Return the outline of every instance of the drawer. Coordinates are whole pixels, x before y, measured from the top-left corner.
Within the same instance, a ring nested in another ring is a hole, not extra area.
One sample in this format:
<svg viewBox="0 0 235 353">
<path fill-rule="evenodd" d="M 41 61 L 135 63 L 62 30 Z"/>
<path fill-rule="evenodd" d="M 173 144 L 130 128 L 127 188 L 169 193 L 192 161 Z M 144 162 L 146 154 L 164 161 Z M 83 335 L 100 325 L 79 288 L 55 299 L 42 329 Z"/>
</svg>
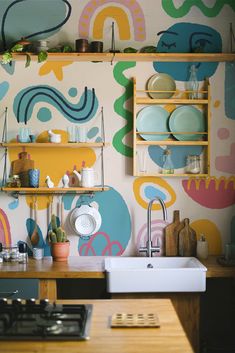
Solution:
<svg viewBox="0 0 235 353">
<path fill-rule="evenodd" d="M 37 299 L 38 297 L 38 280 L 36 279 L 0 279 L 0 298 L 7 298 L 11 299 L 20 298 L 24 299 L 33 298 Z"/>
</svg>

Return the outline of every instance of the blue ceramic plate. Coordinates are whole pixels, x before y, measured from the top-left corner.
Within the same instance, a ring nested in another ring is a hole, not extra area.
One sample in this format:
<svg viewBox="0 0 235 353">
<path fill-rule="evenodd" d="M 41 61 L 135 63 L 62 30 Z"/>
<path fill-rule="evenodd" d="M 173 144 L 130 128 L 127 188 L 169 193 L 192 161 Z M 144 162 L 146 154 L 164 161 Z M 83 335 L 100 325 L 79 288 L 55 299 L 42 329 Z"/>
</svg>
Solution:
<svg viewBox="0 0 235 353">
<path fill-rule="evenodd" d="M 172 130 L 173 135 L 177 140 L 186 141 L 202 140 L 204 135 L 198 134 L 177 134 L 177 132 L 204 132 L 206 128 L 205 119 L 201 111 L 192 106 L 181 106 L 174 110 L 171 115 L 169 119 L 169 127 L 171 132 Z"/>
<path fill-rule="evenodd" d="M 137 115 L 137 122 L 136 120 L 137 131 L 142 132 L 169 132 L 168 128 L 168 124 L 169 112 L 159 106 L 148 106 L 139 111 Z M 140 135 L 144 140 L 151 141 L 166 140 L 169 136 L 169 134 L 140 134 Z"/>
</svg>

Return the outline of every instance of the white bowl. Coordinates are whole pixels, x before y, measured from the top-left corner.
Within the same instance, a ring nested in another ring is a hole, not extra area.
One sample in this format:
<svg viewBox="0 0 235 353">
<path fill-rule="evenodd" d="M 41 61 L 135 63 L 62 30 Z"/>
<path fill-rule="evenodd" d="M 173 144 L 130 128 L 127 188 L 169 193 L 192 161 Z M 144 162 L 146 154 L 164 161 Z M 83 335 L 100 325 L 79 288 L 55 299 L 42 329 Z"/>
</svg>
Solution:
<svg viewBox="0 0 235 353">
<path fill-rule="evenodd" d="M 83 205 L 74 209 L 72 212 L 70 216 L 70 223 L 75 233 L 82 236 L 90 236 L 98 231 L 101 225 L 102 221 L 101 216 L 98 210 L 95 208 L 91 206 L 87 205 Z"/>
</svg>

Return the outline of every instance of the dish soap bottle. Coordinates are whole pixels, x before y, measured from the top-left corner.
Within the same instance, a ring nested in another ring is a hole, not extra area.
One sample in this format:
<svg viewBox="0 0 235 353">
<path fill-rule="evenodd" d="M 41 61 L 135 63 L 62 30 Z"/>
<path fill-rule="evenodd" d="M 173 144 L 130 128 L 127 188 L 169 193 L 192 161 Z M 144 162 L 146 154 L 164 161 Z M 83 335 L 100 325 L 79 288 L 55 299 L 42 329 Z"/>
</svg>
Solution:
<svg viewBox="0 0 235 353">
<path fill-rule="evenodd" d="M 188 84 L 188 90 L 191 91 L 195 91 L 189 93 L 189 99 L 198 99 L 198 93 L 199 83 L 198 81 L 196 72 L 197 72 L 196 66 L 194 65 L 195 64 L 191 65 L 189 70 L 190 72 L 190 74 Z"/>
<path fill-rule="evenodd" d="M 197 249 L 196 254 L 197 252 L 197 257 L 200 259 L 207 259 L 208 257 L 208 242 L 207 242 L 204 234 L 202 234 L 201 233 L 200 238 L 197 242 Z"/>
<path fill-rule="evenodd" d="M 171 150 L 167 148 L 164 152 L 163 155 L 163 162 L 162 173 L 165 174 L 174 174 L 174 168 L 173 163 L 171 159 Z"/>
</svg>

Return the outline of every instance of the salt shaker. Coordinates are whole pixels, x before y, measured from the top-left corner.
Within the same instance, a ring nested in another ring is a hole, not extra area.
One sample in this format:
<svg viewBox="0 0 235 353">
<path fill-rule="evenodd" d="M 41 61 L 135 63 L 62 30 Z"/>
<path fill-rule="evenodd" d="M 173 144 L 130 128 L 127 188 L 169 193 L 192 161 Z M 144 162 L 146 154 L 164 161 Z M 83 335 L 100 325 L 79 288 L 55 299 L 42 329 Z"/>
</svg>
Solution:
<svg viewBox="0 0 235 353">
<path fill-rule="evenodd" d="M 27 248 L 28 248 L 26 243 L 20 243 L 19 246 L 19 263 L 23 263 L 24 264 L 28 262 L 28 257 Z"/>
</svg>

